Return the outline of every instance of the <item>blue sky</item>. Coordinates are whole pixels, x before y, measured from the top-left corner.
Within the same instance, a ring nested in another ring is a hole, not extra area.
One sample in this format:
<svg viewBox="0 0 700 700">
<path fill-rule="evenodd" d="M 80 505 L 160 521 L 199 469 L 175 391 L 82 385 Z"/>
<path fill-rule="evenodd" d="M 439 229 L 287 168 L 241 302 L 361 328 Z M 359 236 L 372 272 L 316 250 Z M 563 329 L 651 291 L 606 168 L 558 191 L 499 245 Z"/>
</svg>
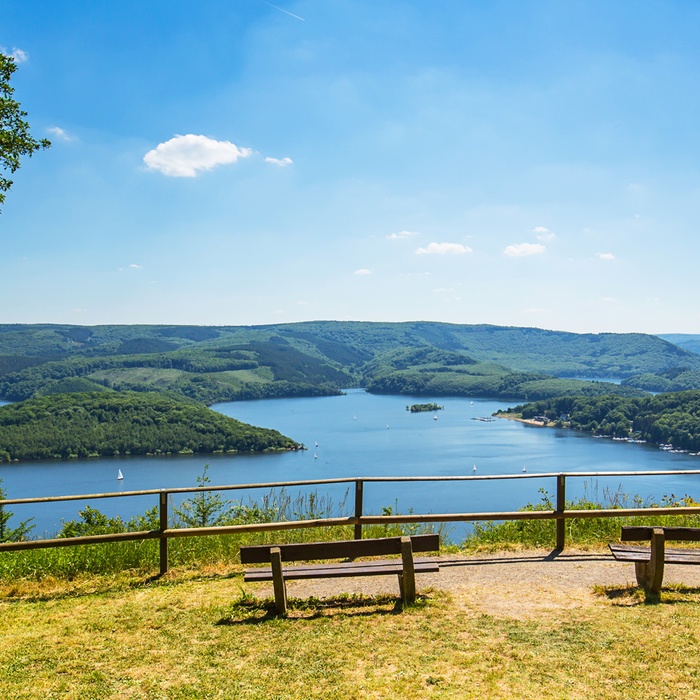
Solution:
<svg viewBox="0 0 700 700">
<path fill-rule="evenodd" d="M 1 295 L 0 322 L 123 323 L 259 324 L 320 319 L 389 321 L 420 320 L 529 326 L 580 332 L 700 332 L 699 222 L 700 218 L 700 4 L 691 0 L 276 0 L 120 0 L 1 0 L 0 48 L 20 63 L 12 83 L 37 137 L 50 137 L 54 147 L 23 162 L 0 215 Z"/>
</svg>

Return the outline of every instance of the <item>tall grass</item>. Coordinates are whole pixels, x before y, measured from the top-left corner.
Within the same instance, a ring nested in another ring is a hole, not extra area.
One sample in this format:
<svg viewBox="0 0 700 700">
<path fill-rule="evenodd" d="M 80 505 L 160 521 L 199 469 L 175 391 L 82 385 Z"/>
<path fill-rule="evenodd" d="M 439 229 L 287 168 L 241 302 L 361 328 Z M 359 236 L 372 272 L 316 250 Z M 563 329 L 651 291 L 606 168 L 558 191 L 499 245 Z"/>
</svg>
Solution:
<svg viewBox="0 0 700 700">
<path fill-rule="evenodd" d="M 293 494 L 282 488 L 272 490 L 257 500 L 231 501 L 214 492 L 203 491 L 178 505 L 172 504 L 169 527 L 178 528 L 254 524 L 345 517 L 349 515 L 347 490 L 339 502 L 329 495 L 315 491 Z M 124 571 L 149 572 L 159 569 L 159 542 L 155 540 L 73 546 L 0 553 L 0 580 L 29 579 L 39 580 L 46 577 L 72 578 L 84 574 L 102 575 L 119 573 Z M 204 536 L 170 538 L 168 545 L 169 568 L 190 568 L 229 565 L 240 561 L 239 550 L 242 545 L 336 540 L 354 538 L 353 525 Z M 127 521 L 117 517 L 108 517 L 96 509 L 89 506 L 80 511 L 80 519 L 65 522 L 58 538 L 159 529 L 159 516 L 157 507 Z M 382 537 L 435 531 L 432 525 L 388 523 L 363 527 L 363 537 Z M 399 514 L 398 505 L 381 509 L 384 515 Z M 206 474 L 198 479 L 200 486 L 207 485 Z"/>
<path fill-rule="evenodd" d="M 469 550 L 521 547 L 543 547 L 554 546 L 556 539 L 556 522 L 552 520 L 499 521 L 477 522 L 464 542 L 464 547 Z M 595 518 L 591 517 L 566 519 L 566 541 L 568 546 L 589 546 L 619 539 L 621 525 L 700 526 L 700 515 L 659 515 L 652 519 L 644 516 Z M 566 510 L 589 510 L 663 507 L 663 508 L 700 506 L 691 496 L 677 497 L 673 494 L 663 497 L 657 502 L 624 492 L 619 488 L 615 490 L 604 488 L 601 494 L 595 483 L 584 487 L 584 494 L 580 499 L 566 502 Z M 522 511 L 550 511 L 555 509 L 555 498 L 544 489 L 540 489 L 541 499 L 538 503 L 525 505 Z"/>
</svg>

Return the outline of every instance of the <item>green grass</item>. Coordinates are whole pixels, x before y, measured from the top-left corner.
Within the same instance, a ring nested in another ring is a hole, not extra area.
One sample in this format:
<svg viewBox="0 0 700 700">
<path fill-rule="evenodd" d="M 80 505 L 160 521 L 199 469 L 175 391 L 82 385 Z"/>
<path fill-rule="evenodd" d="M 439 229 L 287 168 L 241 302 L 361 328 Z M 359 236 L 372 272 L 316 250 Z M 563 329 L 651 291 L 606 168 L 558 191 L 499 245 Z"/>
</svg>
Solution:
<svg viewBox="0 0 700 700">
<path fill-rule="evenodd" d="M 246 698 L 252 700 L 379 698 L 599 699 L 620 700 L 636 697 L 691 699 L 700 697 L 700 604 L 699 590 L 679 588 L 666 592 L 660 605 L 646 605 L 631 591 L 607 591 L 582 608 L 546 610 L 529 620 L 484 613 L 475 598 L 431 592 L 403 611 L 392 596 L 340 596 L 322 601 L 292 599 L 289 617 L 283 620 L 271 614 L 272 601 L 253 601 L 237 575 L 203 574 L 153 581 L 137 580 L 91 591 L 86 587 L 39 596 L 0 601 L 0 697 L 16 700 L 141 699 L 162 700 Z"/>
</svg>

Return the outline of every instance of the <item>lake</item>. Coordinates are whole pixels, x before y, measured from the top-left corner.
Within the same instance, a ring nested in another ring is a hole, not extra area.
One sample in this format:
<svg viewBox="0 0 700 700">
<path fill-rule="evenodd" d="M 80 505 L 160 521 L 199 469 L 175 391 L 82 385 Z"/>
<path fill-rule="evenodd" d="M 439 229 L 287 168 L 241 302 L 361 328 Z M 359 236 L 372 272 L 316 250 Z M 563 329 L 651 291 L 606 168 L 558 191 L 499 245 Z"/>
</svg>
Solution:
<svg viewBox="0 0 700 700">
<path fill-rule="evenodd" d="M 350 390 L 342 397 L 280 399 L 226 403 L 212 407 L 217 411 L 250 424 L 273 428 L 306 445 L 306 451 L 262 455 L 216 456 L 139 457 L 21 463 L 0 466 L 0 474 L 8 499 L 196 486 L 206 463 L 212 485 L 366 476 L 474 475 L 489 475 L 526 473 L 644 471 L 700 469 L 700 458 L 682 454 L 671 454 L 649 445 L 622 443 L 561 429 L 537 427 L 506 419 L 474 420 L 519 402 L 464 398 L 385 396 L 368 394 L 362 390 Z M 520 479 L 504 481 L 403 484 L 369 484 L 365 486 L 365 513 L 379 513 L 384 506 L 417 513 L 514 510 L 541 498 L 540 487 L 554 494 L 554 480 Z M 567 498 L 585 494 L 596 498 L 619 488 L 644 498 L 690 494 L 700 501 L 700 477 L 679 475 L 658 477 L 581 479 L 567 480 Z M 36 536 L 55 532 L 64 520 L 75 518 L 82 504 L 60 503 L 41 506 L 10 506 L 15 515 L 10 525 L 23 518 L 34 517 Z M 110 515 L 121 514 L 125 519 L 158 503 L 155 496 L 127 499 L 119 498 L 89 503 Z M 430 402 L 444 406 L 444 411 L 411 414 L 406 405 Z M 318 486 L 319 493 L 328 494 L 336 503 L 343 500 L 348 486 Z M 231 497 L 247 499 L 252 495 L 247 492 Z M 124 474 L 122 482 L 116 479 L 119 468 Z"/>
</svg>

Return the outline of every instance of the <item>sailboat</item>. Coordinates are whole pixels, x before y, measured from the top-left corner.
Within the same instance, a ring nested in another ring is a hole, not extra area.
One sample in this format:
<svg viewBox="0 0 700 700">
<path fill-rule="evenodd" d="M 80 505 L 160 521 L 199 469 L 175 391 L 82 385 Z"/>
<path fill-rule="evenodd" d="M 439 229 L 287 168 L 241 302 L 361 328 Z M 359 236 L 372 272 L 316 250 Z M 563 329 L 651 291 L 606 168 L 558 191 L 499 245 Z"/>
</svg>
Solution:
<svg viewBox="0 0 700 700">
<path fill-rule="evenodd" d="M 118 469 L 117 481 L 118 480 L 122 480 L 124 478 L 122 473 L 120 469 Z"/>
</svg>

